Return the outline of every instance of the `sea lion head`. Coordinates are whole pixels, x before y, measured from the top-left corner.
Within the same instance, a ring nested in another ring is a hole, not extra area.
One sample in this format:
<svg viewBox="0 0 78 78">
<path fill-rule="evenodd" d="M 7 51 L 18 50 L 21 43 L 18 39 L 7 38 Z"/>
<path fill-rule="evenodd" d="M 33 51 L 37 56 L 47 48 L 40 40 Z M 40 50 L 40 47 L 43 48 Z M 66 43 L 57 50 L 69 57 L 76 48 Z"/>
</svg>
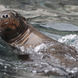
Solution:
<svg viewBox="0 0 78 78">
<path fill-rule="evenodd" d="M 27 30 L 28 26 L 25 18 L 23 17 L 15 11 L 13 10 L 6 10 L 1 12 L 0 13 L 0 34 L 3 39 L 8 42 L 9 41 L 14 38 L 20 34 L 21 34 L 25 31 L 23 30 Z"/>
</svg>

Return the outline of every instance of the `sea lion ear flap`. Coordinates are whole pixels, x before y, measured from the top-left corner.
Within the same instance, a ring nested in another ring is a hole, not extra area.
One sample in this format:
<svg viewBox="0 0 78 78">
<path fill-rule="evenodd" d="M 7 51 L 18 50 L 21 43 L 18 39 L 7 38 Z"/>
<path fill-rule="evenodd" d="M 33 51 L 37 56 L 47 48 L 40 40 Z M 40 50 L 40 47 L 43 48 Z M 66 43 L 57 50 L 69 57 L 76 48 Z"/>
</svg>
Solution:
<svg viewBox="0 0 78 78">
<path fill-rule="evenodd" d="M 28 23 L 26 18 L 21 16 L 20 22 L 22 26 L 26 28 L 27 30 L 28 28 Z"/>
<path fill-rule="evenodd" d="M 28 24 L 27 19 L 24 17 L 22 17 L 22 21 L 26 24 Z"/>
</svg>

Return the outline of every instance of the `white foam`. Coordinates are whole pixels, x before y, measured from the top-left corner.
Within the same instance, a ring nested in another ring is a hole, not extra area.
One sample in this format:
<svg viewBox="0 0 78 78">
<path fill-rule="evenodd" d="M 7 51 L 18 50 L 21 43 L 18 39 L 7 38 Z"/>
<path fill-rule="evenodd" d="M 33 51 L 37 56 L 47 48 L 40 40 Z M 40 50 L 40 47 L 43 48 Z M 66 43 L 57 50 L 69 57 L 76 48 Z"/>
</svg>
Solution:
<svg viewBox="0 0 78 78">
<path fill-rule="evenodd" d="M 4 66 L 5 70 L 7 67 L 8 66 Z"/>
<path fill-rule="evenodd" d="M 74 67 L 73 69 L 66 68 L 68 69 L 66 71 L 70 73 L 76 73 L 78 71 L 78 67 Z"/>
<path fill-rule="evenodd" d="M 35 74 L 38 72 L 35 70 L 33 70 L 32 73 Z"/>
<path fill-rule="evenodd" d="M 75 39 L 77 36 L 75 33 L 74 35 L 72 34 L 64 36 L 61 38 L 57 40 L 62 43 L 63 43 L 69 40 Z"/>
<path fill-rule="evenodd" d="M 75 34 L 71 34 L 69 35 L 63 36 L 62 38 L 58 39 L 59 42 L 64 43 L 68 45 L 73 46 L 78 52 L 78 36 Z"/>
<path fill-rule="evenodd" d="M 46 44 L 43 43 L 39 45 L 34 48 L 34 52 L 37 52 L 42 49 L 46 48 Z"/>
<path fill-rule="evenodd" d="M 20 49 L 23 53 L 25 50 L 24 46 L 21 46 Z"/>
<path fill-rule="evenodd" d="M 44 70 L 45 73 L 48 73 L 50 71 L 48 70 Z"/>
<path fill-rule="evenodd" d="M 76 61 L 76 59 L 70 55 L 66 55 L 65 53 L 66 58 L 72 60 Z"/>
</svg>

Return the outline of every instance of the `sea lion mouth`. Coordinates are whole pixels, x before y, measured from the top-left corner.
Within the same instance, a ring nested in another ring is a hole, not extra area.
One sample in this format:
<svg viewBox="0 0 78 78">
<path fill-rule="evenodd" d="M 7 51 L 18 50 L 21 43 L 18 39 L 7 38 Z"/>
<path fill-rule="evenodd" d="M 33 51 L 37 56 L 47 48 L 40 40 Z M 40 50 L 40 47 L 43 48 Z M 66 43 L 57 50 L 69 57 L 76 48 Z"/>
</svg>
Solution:
<svg viewBox="0 0 78 78">
<path fill-rule="evenodd" d="M 0 31 L 2 31 L 6 29 L 9 24 L 8 18 L 7 20 L 5 19 L 0 19 Z"/>
<path fill-rule="evenodd" d="M 12 30 L 14 27 L 10 27 L 14 25 L 12 24 L 8 24 L 10 23 L 6 22 L 4 23 L 0 26 L 0 33 L 6 31 L 7 31 L 7 32 Z"/>
<path fill-rule="evenodd" d="M 6 25 L 10 22 L 6 22 L 4 24 Z"/>
</svg>

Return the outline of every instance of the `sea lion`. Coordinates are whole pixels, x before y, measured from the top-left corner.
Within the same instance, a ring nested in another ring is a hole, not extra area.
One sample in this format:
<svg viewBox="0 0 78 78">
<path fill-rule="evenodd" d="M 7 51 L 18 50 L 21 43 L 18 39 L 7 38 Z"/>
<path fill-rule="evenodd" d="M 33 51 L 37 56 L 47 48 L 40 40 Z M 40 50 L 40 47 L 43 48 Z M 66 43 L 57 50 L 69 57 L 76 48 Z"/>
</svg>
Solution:
<svg viewBox="0 0 78 78">
<path fill-rule="evenodd" d="M 4 40 L 9 44 L 14 47 L 21 46 L 22 46 L 26 49 L 31 47 L 36 49 L 37 47 L 35 46 L 40 46 L 43 42 L 43 44 L 47 44 L 48 42 L 49 47 L 47 47 L 45 51 L 44 48 L 41 52 L 44 54 L 46 53 L 55 58 L 55 60 L 53 59 L 51 62 L 53 63 L 51 64 L 58 65 L 56 64 L 60 65 L 62 67 L 64 66 L 66 68 L 73 68 L 73 70 L 76 66 L 78 72 L 78 53 L 75 49 L 71 47 L 61 43 L 53 39 L 48 37 L 40 32 L 31 25 L 27 23 L 27 22 L 26 18 L 25 18 L 15 11 L 13 10 L 6 10 L 1 12 L 0 13 L 0 34 L 3 40 Z M 55 61 L 57 58 L 59 62 L 59 64 L 56 62 L 58 61 Z M 19 53 L 21 57 L 22 53 L 23 52 Z M 26 57 L 25 55 L 24 57 Z M 60 66 L 56 66 L 58 67 Z M 66 71 L 68 71 L 67 69 Z M 27 57 L 28 59 L 28 56 Z M 45 57 L 44 58 L 45 60 Z"/>
</svg>

